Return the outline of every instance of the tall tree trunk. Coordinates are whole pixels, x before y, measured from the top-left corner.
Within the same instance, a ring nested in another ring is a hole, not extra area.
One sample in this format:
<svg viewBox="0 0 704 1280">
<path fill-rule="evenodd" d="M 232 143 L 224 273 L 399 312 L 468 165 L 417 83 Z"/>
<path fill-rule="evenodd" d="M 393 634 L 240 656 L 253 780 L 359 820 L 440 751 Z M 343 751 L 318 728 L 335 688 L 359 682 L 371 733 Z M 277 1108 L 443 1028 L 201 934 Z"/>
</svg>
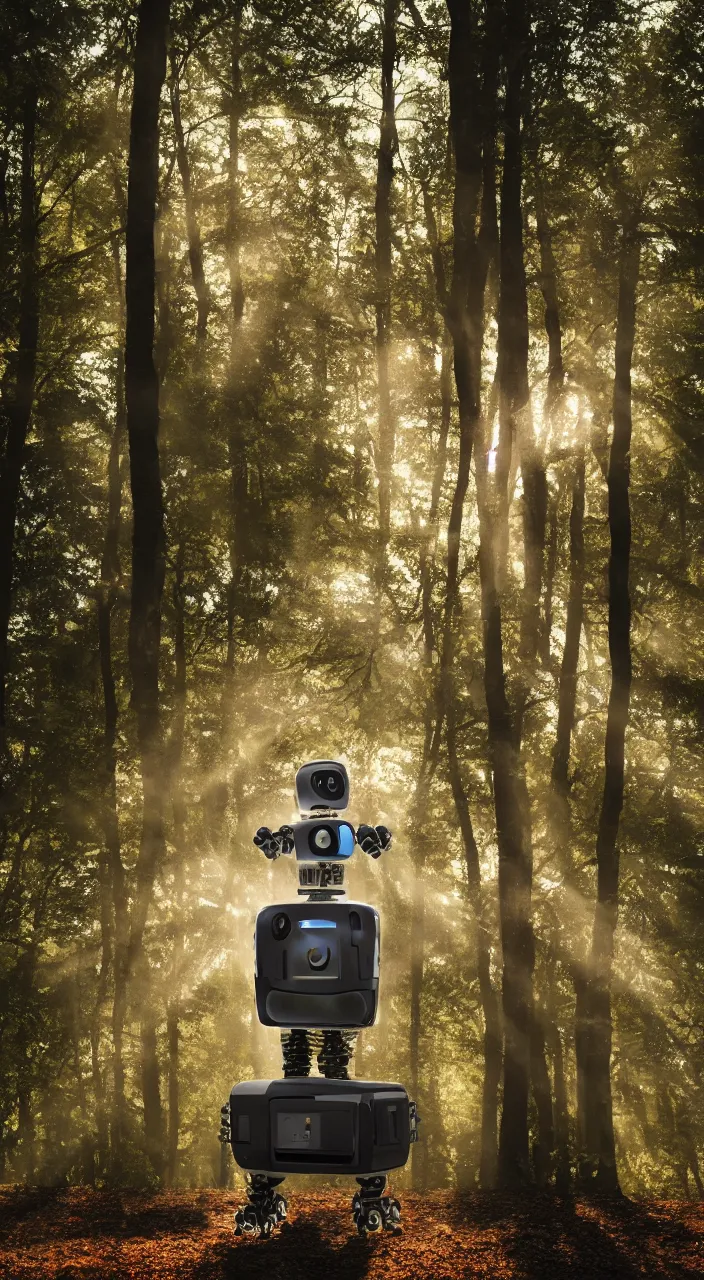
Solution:
<svg viewBox="0 0 704 1280">
<path fill-rule="evenodd" d="M 245 298 L 241 264 L 242 227 L 241 223 L 240 130 L 243 108 L 241 57 L 243 2 L 235 0 L 230 37 L 230 81 L 227 101 L 228 137 L 226 253 L 230 294 L 228 371 L 225 399 L 229 479 L 228 545 L 229 573 L 226 601 L 226 649 L 220 713 L 222 755 L 219 778 L 212 792 L 211 807 L 211 839 L 214 846 L 221 845 L 225 837 L 225 815 L 231 790 L 230 747 L 235 690 L 236 627 L 248 550 L 249 488 L 247 445 L 245 425 L 247 363 L 243 322 Z"/>
<path fill-rule="evenodd" d="M 480 45 L 475 13 L 459 0 L 448 0 L 451 25 L 448 70 L 450 97 L 450 127 L 455 163 L 455 186 L 453 204 L 453 270 L 445 318 L 453 340 L 454 369 L 459 408 L 459 449 L 458 470 L 448 526 L 447 549 L 447 576 L 440 665 L 439 708 L 436 735 L 441 732 L 443 717 L 447 720 L 448 759 L 452 789 L 463 840 L 471 896 L 475 904 L 477 963 L 484 1022 L 484 1063 L 480 1179 L 482 1187 L 495 1186 L 497 1173 L 496 1133 L 497 1123 L 497 1099 L 502 1057 L 498 1006 L 490 975 L 490 939 L 480 881 L 479 858 L 458 759 L 452 670 L 459 598 L 459 555 L 464 506 L 468 487 L 473 446 L 481 414 L 481 368 L 486 283 L 496 244 L 495 140 L 498 69 L 498 5 L 488 5 L 486 35 Z"/>
<path fill-rule="evenodd" d="M 184 576 L 185 542 L 182 534 L 178 547 L 175 568 L 173 595 L 175 624 L 174 643 L 175 665 L 174 710 L 169 747 L 169 777 L 173 815 L 173 921 L 174 929 L 169 998 L 167 1010 L 168 1074 L 168 1095 L 169 1101 L 166 1173 L 168 1186 L 174 1185 L 178 1177 L 178 1150 L 180 1119 L 180 1021 L 184 950 L 184 904 L 186 841 L 186 808 L 183 798 L 183 759 L 186 707 L 186 661 Z"/>
<path fill-rule="evenodd" d="M 113 1049 L 113 1102 L 110 1126 L 112 1157 L 119 1165 L 127 1130 L 123 1041 L 128 921 L 125 875 L 122 860 L 118 817 L 116 780 L 118 708 L 112 658 L 112 620 L 116 605 L 121 576 L 119 553 L 122 489 L 120 458 L 126 424 L 124 384 L 124 351 L 119 347 L 116 354 L 116 413 L 108 460 L 108 507 L 97 597 L 98 642 L 104 712 L 103 745 L 103 790 L 101 810 L 103 831 L 103 849 L 101 859 L 101 923 L 102 953 L 91 1045 L 98 1114 L 98 1132 L 101 1151 L 107 1120 L 105 1090 L 99 1057 L 100 1016 L 107 993 L 107 984 L 111 965 L 114 973 L 114 995 L 112 1017 Z M 124 341 L 125 307 L 118 245 L 115 241 L 113 255 L 120 335 Z"/>
<path fill-rule="evenodd" d="M 129 155 L 126 248 L 126 339 L 125 350 L 126 404 L 133 514 L 131 609 L 129 631 L 129 659 L 142 780 L 142 827 L 136 870 L 128 952 L 128 971 L 133 977 L 133 999 L 142 1021 L 145 1132 L 148 1154 L 157 1175 L 161 1174 L 163 1157 L 155 1015 L 149 999 L 149 974 L 143 950 L 143 939 L 155 878 L 164 856 L 163 803 L 164 775 L 159 699 L 159 659 L 162 597 L 165 566 L 165 531 L 158 442 L 159 422 L 159 383 L 154 359 L 155 261 L 154 239 L 159 163 L 159 106 L 165 75 L 169 0 L 141 0 L 138 11 Z"/>
<path fill-rule="evenodd" d="M 444 715 L 450 693 L 454 633 L 458 600 L 460 541 L 474 439 L 481 412 L 481 362 L 484 326 L 484 297 L 490 258 L 481 235 L 486 223 L 483 210 L 479 236 L 477 229 L 483 178 L 485 190 L 488 185 L 483 162 L 483 148 L 490 146 L 490 131 L 487 125 L 487 66 L 493 54 L 489 38 L 483 47 L 483 67 L 475 13 L 459 0 L 448 0 L 451 25 L 448 65 L 450 100 L 450 130 L 455 162 L 455 181 L 453 203 L 453 267 L 445 320 L 452 337 L 454 370 L 459 412 L 459 449 L 458 468 L 447 531 L 447 574 L 440 663 L 441 705 Z M 442 718 L 435 731 L 442 729 Z"/>
<path fill-rule="evenodd" d="M 19 333 L 12 379 L 3 379 L 2 411 L 5 446 L 0 471 L 0 746 L 6 729 L 6 690 L 9 652 L 8 639 L 12 602 L 12 586 L 16 521 L 26 440 L 31 418 L 35 386 L 39 326 L 38 270 L 38 207 L 35 177 L 35 153 L 37 114 L 37 89 L 30 81 L 25 91 L 23 107 L 20 190 Z"/>
<path fill-rule="evenodd" d="M 202 241 L 197 216 L 192 184 L 190 159 L 181 116 L 180 81 L 180 69 L 176 59 L 172 57 L 169 89 L 176 144 L 176 158 L 183 189 L 190 270 L 197 303 L 196 339 L 200 344 L 205 340 L 208 319 L 212 304 L 204 269 Z"/>
<path fill-rule="evenodd" d="M 591 946 L 578 1014 L 584 1115 L 581 1129 L 587 1144 L 583 1170 L 597 1190 L 615 1192 L 619 1189 L 612 1110 L 611 1071 L 612 1026 L 611 985 L 615 933 L 618 911 L 619 867 L 618 833 L 624 794 L 625 770 L 625 738 L 628 721 L 632 672 L 630 633 L 631 609 L 629 586 L 631 523 L 629 490 L 632 423 L 631 378 L 641 246 L 637 221 L 632 218 L 625 221 L 621 241 L 613 398 L 613 430 L 608 469 L 608 506 L 610 535 L 608 628 L 611 681 L 606 725 L 604 787 L 596 844 L 597 872 L 597 895 Z"/>
<path fill-rule="evenodd" d="M 525 1185 L 529 1180 L 528 1101 L 530 1081 L 534 951 L 531 898 L 532 862 L 529 815 L 517 733 L 507 697 L 503 656 L 502 590 L 508 539 L 508 493 L 513 438 L 521 430 L 528 406 L 527 356 L 528 338 L 522 231 L 522 174 L 521 119 L 527 16 L 523 0 L 514 0 L 507 9 L 507 70 L 500 236 L 499 324 L 498 376 L 500 416 L 500 435 L 495 478 L 495 513 L 491 509 L 486 455 L 480 450 L 477 455 L 477 480 L 480 520 L 480 572 L 484 649 L 485 688 L 499 855 L 499 902 L 503 958 L 504 1081 L 499 1146 L 499 1182 L 505 1188 Z"/>
<path fill-rule="evenodd" d="M 430 788 L 439 758 L 440 740 L 438 721 L 441 716 L 433 668 L 435 644 L 432 604 L 433 571 L 437 541 L 439 505 L 447 458 L 447 444 L 451 415 L 451 375 L 448 343 L 443 333 L 440 380 L 441 418 L 439 435 L 434 461 L 430 505 L 424 538 L 421 544 L 419 569 L 423 636 L 423 660 L 427 682 L 427 691 L 424 713 L 424 736 L 422 754 L 409 825 L 414 871 L 411 924 L 410 1060 L 413 1097 L 418 1101 L 420 1086 L 421 1007 L 425 954 L 425 911 L 423 884 L 427 836 L 427 812 Z M 426 1185 L 428 1166 L 426 1154 L 417 1153 L 415 1146 L 412 1155 L 412 1185 L 423 1189 Z"/>
<path fill-rule="evenodd" d="M 545 306 L 544 323 L 548 346 L 548 369 L 547 388 L 544 405 L 544 416 L 547 428 L 545 437 L 549 437 L 564 391 L 565 372 L 562 345 L 562 329 L 559 306 L 557 268 L 553 247 L 552 233 L 545 203 L 537 148 L 533 147 L 533 172 L 536 225 L 540 256 L 540 286 Z M 558 490 L 549 506 L 548 557 L 546 575 L 545 608 L 543 626 L 538 622 L 538 645 L 543 666 L 548 667 L 550 662 L 550 639 L 552 623 L 552 593 L 557 551 L 561 489 L 558 485 Z M 548 497 L 543 465 L 543 479 L 538 481 L 538 498 L 543 485 L 545 490 L 545 500 L 547 505 Z M 545 528 L 543 523 L 543 541 L 545 538 Z"/>
<path fill-rule="evenodd" d="M 379 409 L 377 460 L 379 515 L 379 595 L 385 571 L 386 555 L 390 535 L 391 479 L 395 446 L 395 419 L 391 398 L 389 366 L 391 323 L 392 244 L 391 209 L 390 205 L 394 168 L 394 157 L 398 148 L 395 117 L 394 73 L 397 53 L 397 22 L 398 0 L 383 0 L 382 18 L 381 85 L 382 104 L 377 164 L 375 207 L 375 271 L 376 351 Z"/>
<path fill-rule="evenodd" d="M 506 368 L 499 367 L 499 385 L 506 381 L 509 392 L 499 398 L 505 412 L 516 412 L 515 425 L 523 486 L 522 511 L 524 554 L 524 583 L 520 628 L 519 656 L 521 666 L 516 699 L 515 720 L 516 750 L 521 750 L 527 713 L 535 684 L 541 641 L 549 659 L 549 632 L 560 492 L 555 498 L 549 553 L 545 627 L 540 622 L 549 498 L 545 459 L 545 443 L 538 445 L 533 429 L 528 386 L 528 312 L 523 247 L 521 96 L 528 97 L 529 90 L 516 86 L 512 97 L 513 71 L 509 68 L 509 88 L 507 92 L 507 138 L 502 196 L 502 283 L 505 258 L 509 276 L 506 293 L 501 296 L 506 308 L 503 321 L 507 336 Z M 540 285 L 545 305 L 544 321 L 548 345 L 548 382 L 544 410 L 548 440 L 563 394 L 565 372 L 562 351 L 562 336 L 557 285 L 557 270 L 537 160 L 534 154 L 535 209 L 540 255 Z M 547 1014 L 535 1004 L 531 1032 L 531 1086 L 537 1114 L 538 1133 L 533 1148 L 534 1173 L 537 1185 L 544 1186 L 552 1178 L 555 1140 L 555 1120 L 546 1052 Z M 528 86 L 530 78 L 525 48 L 528 38 L 528 23 L 522 8 L 523 27 L 515 29 L 516 43 L 509 56 L 523 64 L 523 81 Z M 532 818 L 524 764 L 519 781 L 524 817 L 524 841 L 527 849 L 532 840 Z"/>
</svg>

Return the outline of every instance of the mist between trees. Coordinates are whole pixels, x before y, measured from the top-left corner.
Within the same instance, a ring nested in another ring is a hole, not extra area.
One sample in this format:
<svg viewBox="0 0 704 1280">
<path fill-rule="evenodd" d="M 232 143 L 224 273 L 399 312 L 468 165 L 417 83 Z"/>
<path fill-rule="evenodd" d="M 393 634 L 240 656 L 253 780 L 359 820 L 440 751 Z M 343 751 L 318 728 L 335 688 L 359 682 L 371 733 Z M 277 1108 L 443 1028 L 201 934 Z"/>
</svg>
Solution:
<svg viewBox="0 0 704 1280">
<path fill-rule="evenodd" d="M 293 864 L 267 865 L 250 841 L 255 828 L 292 819 L 294 769 L 309 757 L 343 757 L 352 775 L 352 818 L 389 824 L 395 847 L 375 864 L 358 852 L 349 873 L 350 893 L 381 908 L 381 1018 L 358 1042 L 356 1076 L 407 1081 L 424 1121 L 406 1184 L 558 1187 L 700 1196 L 704 1134 L 703 596 L 702 299 L 704 295 L 704 14 L 695 0 L 647 5 L 626 0 L 433 0 L 81 3 L 1 4 L 0 262 L 1 284 L 0 674 L 3 691 L 0 895 L 0 1167 L 7 1181 L 227 1185 L 236 1171 L 217 1141 L 218 1111 L 236 1079 L 281 1074 L 278 1038 L 254 1017 L 251 938 L 256 909 L 296 894 Z"/>
</svg>

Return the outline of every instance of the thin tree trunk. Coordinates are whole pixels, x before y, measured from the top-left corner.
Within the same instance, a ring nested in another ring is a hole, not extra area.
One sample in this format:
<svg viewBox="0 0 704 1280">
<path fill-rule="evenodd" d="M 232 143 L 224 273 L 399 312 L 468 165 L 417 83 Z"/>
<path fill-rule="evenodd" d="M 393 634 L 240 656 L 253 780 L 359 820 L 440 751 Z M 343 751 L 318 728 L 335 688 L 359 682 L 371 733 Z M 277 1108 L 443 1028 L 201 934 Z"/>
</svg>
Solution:
<svg viewBox="0 0 704 1280">
<path fill-rule="evenodd" d="M 158 1052 L 157 1021 L 154 1003 L 150 1000 L 147 1005 L 143 1006 L 140 1025 L 141 1071 L 145 1145 L 146 1154 L 157 1177 L 161 1177 L 164 1171 L 164 1124 L 160 1085 L 161 1072 Z"/>
<path fill-rule="evenodd" d="M 180 1122 L 180 1081 L 179 1077 L 180 1065 L 180 999 L 175 997 L 168 1002 L 166 1020 L 168 1063 L 168 1125 L 165 1176 L 166 1184 L 172 1188 L 176 1183 L 178 1176 L 178 1149 Z"/>
<path fill-rule="evenodd" d="M 477 480 L 480 520 L 480 572 L 484 649 L 485 686 L 499 856 L 499 903 L 503 957 L 504 1081 L 499 1146 L 499 1182 L 504 1189 L 524 1185 L 529 1181 L 528 1097 L 530 1085 L 534 950 L 532 922 L 532 854 L 528 805 L 517 734 L 506 692 L 503 652 L 502 590 L 508 541 L 508 492 L 513 438 L 519 430 L 528 433 L 521 420 L 526 417 L 529 399 L 527 373 L 528 331 L 522 232 L 522 164 L 521 117 L 527 16 L 522 0 L 515 0 L 508 9 L 508 44 L 500 239 L 498 383 L 499 387 L 500 435 L 496 466 L 496 515 L 491 510 L 485 452 L 477 452 Z"/>
<path fill-rule="evenodd" d="M 386 553 L 390 535 L 391 479 L 395 447 L 395 419 L 391 398 L 389 363 L 391 328 L 392 237 L 390 201 L 394 170 L 394 157 L 398 148 L 395 117 L 394 73 L 397 53 L 397 20 L 398 0 L 383 0 L 382 20 L 381 83 L 382 104 L 377 164 L 375 207 L 375 268 L 376 354 L 379 404 L 379 423 L 377 457 L 379 516 L 379 591 L 385 570 Z"/>
<path fill-rule="evenodd" d="M 430 507 L 419 554 L 419 573 L 421 596 L 421 613 L 423 628 L 424 663 L 429 670 L 432 666 L 432 655 L 436 647 L 436 640 L 432 608 L 433 574 L 438 533 L 438 518 L 440 499 L 447 463 L 447 446 L 451 416 L 452 399 L 451 392 L 451 353 L 450 346 L 444 333 L 441 352 L 440 386 L 441 400 L 441 422 L 432 481 Z"/>
<path fill-rule="evenodd" d="M 426 852 L 426 829 L 429 792 L 438 761 L 440 742 L 437 719 L 441 715 L 438 700 L 438 690 L 434 683 L 433 656 L 435 649 L 435 634 L 432 612 L 432 589 L 438 526 L 438 511 L 447 458 L 447 444 L 451 415 L 451 377 L 448 342 L 443 341 L 440 378 L 441 418 L 439 437 L 434 461 L 430 506 L 424 539 L 421 545 L 420 566 L 421 609 L 423 629 L 423 658 L 428 684 L 424 715 L 424 737 L 422 754 L 409 825 L 409 837 L 412 841 L 414 872 L 411 924 L 410 1061 L 413 1098 L 418 1101 L 420 1083 L 421 1007 L 425 953 L 425 915 L 423 880 Z M 428 1170 L 427 1157 L 412 1150 L 412 1186 L 424 1189 Z"/>
<path fill-rule="evenodd" d="M 553 619 L 553 599 L 555 575 L 557 565 L 559 544 L 559 519 L 563 488 L 559 483 L 557 489 L 553 495 L 549 505 L 547 526 L 546 563 L 544 599 L 544 608 L 539 645 L 540 660 L 544 669 L 551 670 L 551 642 Z"/>
<path fill-rule="evenodd" d="M 521 466 L 524 484 L 523 511 L 525 557 L 525 577 L 520 650 L 523 670 L 518 699 L 517 736 L 520 742 L 527 705 L 534 685 L 539 654 L 549 667 L 552 618 L 552 594 L 557 554 L 561 484 L 550 503 L 545 465 L 545 445 L 539 450 L 526 423 L 521 440 Z M 550 997 L 544 1010 L 534 1009 L 531 1060 L 532 1086 L 538 1120 L 538 1138 L 533 1150 L 535 1178 L 538 1185 L 545 1185 L 553 1174 L 554 1148 L 559 1145 L 557 1177 L 563 1191 L 569 1183 L 569 1161 L 565 1162 L 567 1116 L 561 1043 L 559 1028 L 551 1024 L 553 1003 Z M 552 235 L 545 204 L 537 154 L 534 150 L 533 159 L 536 223 L 540 254 L 540 286 L 545 305 L 544 322 L 548 345 L 548 379 L 544 406 L 545 440 L 549 440 L 562 401 L 565 375 L 557 279 L 557 266 L 553 250 Z M 541 624 L 540 610 L 548 509 L 550 514 L 544 619 Z M 545 1053 L 546 1040 L 552 1044 L 555 1072 L 555 1099 L 554 1108 Z M 530 829 L 529 799 L 524 788 L 524 805 L 526 812 L 526 832 Z M 575 678 L 579 644 L 579 634 L 575 659 Z M 582 466 L 582 504 L 584 470 Z"/>
<path fill-rule="evenodd" d="M 555 1158 L 555 1186 L 557 1193 L 563 1195 L 568 1194 L 571 1183 L 571 1175 L 569 1137 L 569 1113 L 566 1082 L 565 1078 L 563 1045 L 555 999 L 555 986 L 552 975 L 555 962 L 554 953 L 547 956 L 550 971 L 547 981 L 547 1008 L 546 1029 L 549 1051 L 552 1058 L 553 1068 Z"/>
<path fill-rule="evenodd" d="M 17 1143 L 19 1149 L 21 1174 L 29 1185 L 35 1181 L 37 1161 L 36 1140 L 36 1126 L 33 1103 L 34 1087 L 35 1083 L 32 1056 L 33 1042 L 31 1021 L 27 1019 L 21 1021 L 17 1038 L 18 1059 L 19 1063 L 17 1093 L 18 1116 Z M 36 961 L 36 948 L 31 944 L 25 950 L 16 967 L 16 980 L 21 1002 L 27 1009 L 31 1008 L 34 992 Z"/>
<path fill-rule="evenodd" d="M 179 1062 L 181 997 L 184 950 L 184 902 L 186 842 L 186 808 L 183 798 L 183 759 L 186 705 L 186 661 L 184 576 L 185 542 L 182 534 L 176 557 L 173 596 L 175 624 L 174 643 L 175 665 L 174 713 L 169 748 L 169 773 L 173 815 L 173 855 L 174 933 L 170 983 L 170 996 L 167 1009 L 168 1075 L 168 1093 L 169 1101 L 166 1173 L 168 1185 L 173 1186 L 178 1179 L 178 1151 L 180 1120 L 180 1097 Z"/>
<path fill-rule="evenodd" d="M 6 688 L 9 656 L 8 639 L 12 602 L 15 531 L 26 440 L 30 423 L 34 397 L 39 329 L 38 254 L 39 243 L 37 195 L 34 169 L 37 115 L 37 90 L 30 82 L 25 91 L 22 119 L 20 198 L 19 328 L 17 349 L 12 379 L 3 379 L 2 411 L 5 445 L 0 472 L 0 743 L 6 729 Z"/>
<path fill-rule="evenodd" d="M 126 247 L 126 339 L 125 350 L 126 402 L 133 515 L 131 612 L 129 630 L 129 659 L 142 779 L 142 828 L 135 875 L 135 894 L 131 913 L 127 968 L 133 979 L 133 998 L 142 1023 L 143 1079 L 146 1149 L 158 1176 L 163 1168 L 163 1134 L 154 1012 L 149 997 L 149 974 L 142 946 L 155 878 L 164 856 L 163 801 L 164 780 L 163 751 L 159 703 L 159 659 L 162 597 L 165 566 L 165 531 L 158 442 L 159 422 L 159 385 L 154 355 L 155 263 L 154 238 L 159 162 L 159 106 L 166 68 L 166 41 L 170 0 L 141 0 L 138 13 L 129 157 Z"/>
<path fill-rule="evenodd" d="M 630 633 L 631 609 L 629 586 L 631 527 L 629 490 L 632 423 L 631 373 L 635 334 L 636 300 L 640 266 L 640 240 L 637 223 L 632 219 L 623 226 L 620 257 L 613 399 L 613 430 L 608 469 L 608 502 L 610 537 L 608 626 L 611 682 L 606 725 L 604 789 L 596 843 L 597 873 L 597 896 L 591 945 L 579 1014 L 584 1117 L 581 1128 L 587 1143 L 583 1168 L 591 1183 L 600 1191 L 619 1191 L 612 1109 L 611 1072 L 612 1023 L 611 984 L 615 933 L 618 911 L 619 867 L 618 833 L 624 794 L 625 770 L 625 738 L 628 721 L 632 672 Z"/>
<path fill-rule="evenodd" d="M 93 1136 L 90 1130 L 85 1083 L 81 1057 L 81 1021 L 80 1017 L 81 999 L 78 958 L 70 986 L 70 1007 L 74 1073 L 76 1081 L 76 1090 L 80 1123 L 81 1177 L 83 1182 L 91 1186 L 95 1186 L 95 1148 Z"/>
<path fill-rule="evenodd" d="M 418 813 L 419 823 L 414 831 L 413 860 L 414 875 L 412 887 L 411 922 L 410 989 L 410 1032 L 409 1036 L 411 1097 L 418 1103 L 421 1076 L 420 1061 L 422 996 L 425 954 L 425 912 L 423 874 L 426 860 L 425 833 L 422 825 L 426 815 L 424 811 L 427 798 L 427 787 L 424 779 L 419 785 L 416 798 L 423 806 L 423 811 Z M 421 1190 L 422 1161 L 421 1154 L 413 1150 L 411 1154 L 411 1172 L 412 1186 L 417 1190 Z"/>
<path fill-rule="evenodd" d="M 480 881 L 479 857 L 458 761 L 452 669 L 459 597 L 459 556 L 464 504 L 468 487 L 473 446 L 481 414 L 481 370 L 486 282 L 496 246 L 495 138 L 496 121 L 498 6 L 489 6 L 487 30 L 481 50 L 481 59 L 477 57 L 478 34 L 474 12 L 458 0 L 448 0 L 451 25 L 448 70 L 450 97 L 450 126 L 455 162 L 455 187 L 453 205 L 453 272 L 445 318 L 453 340 L 454 371 L 459 405 L 459 453 L 457 477 L 448 527 L 447 550 L 447 576 L 441 654 L 437 734 L 441 732 L 443 717 L 447 720 L 448 759 L 452 789 L 463 839 L 471 897 L 475 903 L 477 963 L 484 1022 L 484 1071 L 480 1168 L 481 1186 L 494 1187 L 497 1175 L 497 1098 L 502 1058 L 498 1004 L 490 978 L 490 939 Z"/>
<path fill-rule="evenodd" d="M 558 717 L 551 778 L 553 790 L 563 800 L 567 798 L 569 787 L 569 765 L 575 718 L 580 640 L 582 627 L 585 567 L 584 554 L 585 474 L 585 461 L 584 444 L 580 441 L 574 464 L 570 518 L 570 562 L 569 587 L 564 646 L 559 680 Z"/>
<path fill-rule="evenodd" d="M 229 356 L 225 404 L 229 476 L 228 548 L 229 576 L 226 598 L 226 649 L 220 713 L 222 759 L 219 778 L 212 790 L 211 807 L 211 841 L 217 848 L 225 839 L 225 816 L 231 790 L 229 741 L 232 730 L 235 688 L 236 627 L 248 550 L 249 484 L 247 445 L 243 420 L 246 402 L 244 393 L 247 367 L 243 321 L 245 298 L 241 265 L 241 182 L 239 168 L 241 119 L 243 107 L 241 57 L 243 3 L 236 1 L 233 11 L 230 50 L 230 84 L 227 104 L 228 122 L 228 139 L 226 251 L 230 296 L 229 319 Z"/>
<path fill-rule="evenodd" d="M 191 177 L 191 167 L 181 114 L 179 66 L 172 56 L 169 89 L 176 144 L 176 158 L 183 189 L 190 269 L 193 286 L 197 302 L 197 316 L 196 337 L 199 344 L 205 340 L 208 319 L 212 304 L 204 269 L 202 242 L 197 217 Z"/>
<path fill-rule="evenodd" d="M 117 803 L 116 772 L 116 749 L 118 709 L 112 659 L 112 623 L 121 576 L 119 553 L 122 489 L 120 458 L 126 423 L 124 391 L 124 352 L 118 347 L 116 375 L 116 414 L 108 461 L 108 510 L 101 560 L 100 580 L 97 596 L 98 643 L 104 711 L 103 748 L 104 780 L 102 802 L 103 848 L 101 856 L 101 924 L 102 952 L 91 1043 L 94 1084 L 96 1094 L 101 1168 L 105 1162 L 102 1152 L 107 1122 L 105 1089 L 99 1057 L 100 1018 L 107 995 L 107 985 L 111 966 L 114 970 L 113 1037 L 113 1105 L 111 1121 L 111 1143 L 113 1160 L 119 1163 L 125 1142 L 127 1125 L 123 1049 L 123 1020 L 121 1012 L 125 1007 L 125 985 L 128 926 L 124 867 L 122 863 Z M 120 336 L 124 340 L 125 307 L 118 244 L 114 244 L 114 270 L 118 307 Z"/>
<path fill-rule="evenodd" d="M 455 162 L 455 184 L 453 202 L 453 269 L 445 316 L 452 339 L 454 371 L 459 411 L 459 450 L 458 467 L 447 532 L 447 574 L 440 654 L 440 690 L 442 714 L 434 731 L 439 735 L 451 692 L 450 688 L 458 598 L 460 545 L 464 507 L 469 481 L 473 446 L 481 411 L 481 363 L 484 323 L 484 297 L 490 258 L 477 227 L 483 179 L 487 188 L 482 149 L 490 144 L 490 131 L 486 124 L 487 66 L 493 54 L 490 40 L 484 47 L 484 68 L 477 55 L 478 34 L 474 12 L 458 0 L 447 0 L 451 23 L 448 68 L 450 99 L 450 130 Z M 480 227 L 485 225 L 484 208 Z"/>
<path fill-rule="evenodd" d="M 457 751 L 457 736 L 454 700 L 448 705 L 447 724 L 448 763 L 451 786 L 464 849 L 470 901 L 474 915 L 478 976 L 484 1026 L 483 1049 L 484 1071 L 482 1097 L 482 1116 L 479 1180 L 481 1189 L 490 1190 L 496 1187 L 498 1172 L 498 1098 L 502 1065 L 502 1039 L 499 1003 L 491 977 L 491 931 L 488 918 L 488 905 L 481 881 L 480 861 Z"/>
<path fill-rule="evenodd" d="M 537 1115 L 537 1139 L 533 1145 L 532 1160 L 536 1185 L 540 1188 L 544 1188 L 550 1180 L 553 1168 L 553 1154 L 555 1134 L 551 1085 L 546 1056 L 546 1036 L 545 1021 L 540 1010 L 534 1007 L 531 1029 L 531 1084 Z"/>
<path fill-rule="evenodd" d="M 552 232 L 547 214 L 541 179 L 536 160 L 535 169 L 535 207 L 537 235 L 540 253 L 540 287 L 545 306 L 544 322 L 548 345 L 548 378 L 545 411 L 546 420 L 550 425 L 563 393 L 565 374 L 562 346 L 562 333 L 557 282 L 557 267 L 553 247 Z"/>
</svg>

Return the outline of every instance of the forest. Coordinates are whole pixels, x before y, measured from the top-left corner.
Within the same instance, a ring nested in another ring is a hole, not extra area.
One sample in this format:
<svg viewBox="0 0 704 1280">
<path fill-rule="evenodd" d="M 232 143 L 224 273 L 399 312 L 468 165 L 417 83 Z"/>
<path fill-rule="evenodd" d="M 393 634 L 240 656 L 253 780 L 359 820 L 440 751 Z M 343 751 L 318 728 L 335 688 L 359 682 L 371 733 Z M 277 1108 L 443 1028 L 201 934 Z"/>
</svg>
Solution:
<svg viewBox="0 0 704 1280">
<path fill-rule="evenodd" d="M 253 998 L 252 933 L 256 911 L 297 891 L 291 861 L 268 862 L 251 842 L 255 830 L 294 819 L 293 776 L 306 759 L 341 758 L 350 772 L 352 820 L 388 824 L 395 842 L 379 861 L 355 855 L 349 892 L 381 911 L 381 1016 L 357 1041 L 355 1076 L 405 1082 L 422 1115 L 421 1138 L 396 1186 L 411 1193 L 489 1191 L 702 1199 L 704 1185 L 704 10 L 697 0 L 112 0 L 0 0 L 0 1182 L 45 1187 L 235 1190 L 243 1181 L 218 1133 L 219 1113 L 235 1081 L 281 1075 L 279 1034 L 258 1024 Z"/>
</svg>

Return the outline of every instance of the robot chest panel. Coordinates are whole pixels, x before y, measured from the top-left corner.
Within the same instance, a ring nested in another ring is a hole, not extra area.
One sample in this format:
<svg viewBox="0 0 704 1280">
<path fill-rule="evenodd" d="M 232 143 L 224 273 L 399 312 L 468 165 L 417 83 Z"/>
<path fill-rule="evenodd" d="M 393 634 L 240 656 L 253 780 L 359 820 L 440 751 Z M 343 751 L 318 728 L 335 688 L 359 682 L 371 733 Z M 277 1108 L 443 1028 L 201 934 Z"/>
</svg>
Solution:
<svg viewBox="0 0 704 1280">
<path fill-rule="evenodd" d="M 265 908 L 257 917 L 255 936 L 257 1004 L 265 1022 L 272 1018 L 277 1025 L 298 1025 L 298 1016 L 317 1020 L 316 1011 L 320 1004 L 320 1025 L 347 1025 L 347 1020 L 365 1025 L 375 1014 L 379 967 L 379 921 L 377 912 L 365 903 L 339 902 L 281 904 Z M 348 997 L 339 1003 L 339 1022 L 336 1012 L 338 1005 L 327 998 Z"/>
<path fill-rule="evenodd" d="M 345 861 L 354 853 L 355 841 L 355 832 L 350 823 L 337 818 L 325 817 L 326 818 L 307 819 L 295 824 L 293 828 L 296 857 L 298 862 L 337 861 Z"/>
</svg>

